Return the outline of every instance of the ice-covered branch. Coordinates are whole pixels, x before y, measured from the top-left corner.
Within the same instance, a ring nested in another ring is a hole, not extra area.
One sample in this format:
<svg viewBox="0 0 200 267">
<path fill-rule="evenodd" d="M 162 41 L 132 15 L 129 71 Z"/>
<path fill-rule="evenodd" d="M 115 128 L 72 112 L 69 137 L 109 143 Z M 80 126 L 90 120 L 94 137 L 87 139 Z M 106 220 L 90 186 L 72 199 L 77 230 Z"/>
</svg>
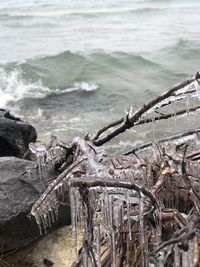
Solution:
<svg viewBox="0 0 200 267">
<path fill-rule="evenodd" d="M 164 242 L 155 250 L 152 253 L 154 256 L 159 252 L 168 246 L 172 244 L 176 244 L 179 243 L 179 247 L 184 250 L 187 251 L 188 249 L 188 242 L 195 237 L 195 236 L 199 230 L 200 224 L 200 217 L 198 216 L 194 216 L 188 224 L 179 230 L 175 232 L 174 233 L 172 238 Z"/>
<path fill-rule="evenodd" d="M 200 77 L 199 72 L 195 75 L 181 82 L 164 93 L 160 95 L 151 101 L 145 104 L 138 110 L 133 114 L 128 114 L 124 119 L 122 118 L 110 124 L 99 131 L 94 138 L 93 141 L 96 146 L 99 146 L 109 141 L 118 135 L 124 132 L 134 126 L 138 124 L 143 124 L 143 123 L 152 121 L 153 119 L 146 120 L 145 115 L 149 113 L 154 112 L 163 107 L 171 104 L 177 101 L 186 97 L 186 96 L 196 92 L 196 87 L 199 87 L 199 83 L 197 82 Z M 162 115 L 156 118 L 157 120 L 170 118 L 178 113 L 179 116 L 189 111 L 187 107 L 187 109 L 176 112 L 176 114 L 171 114 Z M 115 128 L 108 134 L 101 138 L 100 137 L 103 133 L 109 129 L 118 125 L 121 124 L 121 125 Z M 199 109 L 199 107 L 193 107 L 193 112 L 195 109 Z M 195 87 L 191 90 L 190 86 Z"/>
<path fill-rule="evenodd" d="M 58 212 L 59 198 L 62 194 L 69 194 L 71 208 L 72 230 L 73 239 L 76 245 L 80 227 L 82 239 L 82 247 L 76 261 L 73 266 L 117 267 L 126 266 L 150 266 L 150 255 L 159 261 L 162 266 L 172 266 L 176 262 L 183 264 L 186 253 L 177 254 L 180 249 L 186 250 L 190 244 L 195 245 L 193 240 L 200 227 L 200 219 L 199 215 L 200 205 L 199 165 L 200 151 L 200 129 L 185 131 L 179 134 L 135 147 L 124 155 L 110 154 L 100 146 L 131 127 L 192 113 L 197 114 L 200 107 L 196 102 L 200 100 L 199 72 L 195 76 L 191 77 L 165 92 L 146 104 L 134 113 L 130 109 L 126 117 L 114 122 L 100 130 L 92 140 L 76 137 L 69 146 L 63 145 L 53 139 L 49 146 L 43 146 L 33 143 L 29 147 L 38 158 L 37 168 L 43 181 L 48 180 L 49 186 L 32 208 L 31 213 L 35 218 L 42 232 L 46 230 L 56 218 Z M 53 181 L 49 180 L 47 167 L 57 171 L 58 175 Z M 174 254 L 170 255 L 171 251 L 165 251 L 169 247 L 174 249 Z M 192 100 L 193 106 L 188 105 L 190 96 Z M 197 245 L 197 254 L 200 254 L 200 249 Z M 138 152 L 137 157 L 130 155 Z M 182 108 L 182 104 L 186 104 L 186 108 Z M 188 218 L 192 218 L 188 224 Z M 184 267 L 188 265 L 180 265 Z"/>
<path fill-rule="evenodd" d="M 107 188 L 111 187 L 116 188 L 122 188 L 132 190 L 143 193 L 146 196 L 152 201 L 152 205 L 156 206 L 154 207 L 158 206 L 157 200 L 153 193 L 145 188 L 145 187 L 140 186 L 133 182 L 125 181 L 124 180 L 112 179 L 109 180 L 105 178 L 101 178 L 89 177 L 90 178 L 85 177 L 83 178 L 71 178 L 69 181 L 69 186 L 72 187 L 76 187 L 80 188 L 80 190 L 85 187 L 91 188 L 94 187 L 102 187 Z"/>
<path fill-rule="evenodd" d="M 197 135 L 200 133 L 200 129 L 194 129 L 196 130 L 191 130 L 183 132 L 179 134 L 165 138 L 158 140 L 157 143 L 161 145 L 164 144 L 173 144 L 173 143 L 177 144 L 181 144 L 186 142 L 187 141 L 191 141 L 196 138 L 196 134 Z M 138 151 L 142 151 L 142 150 L 150 148 L 154 145 L 154 142 L 149 142 L 135 147 L 131 150 L 125 153 L 125 155 L 128 155 L 133 154 Z M 198 140 L 198 137 L 197 138 Z"/>
</svg>

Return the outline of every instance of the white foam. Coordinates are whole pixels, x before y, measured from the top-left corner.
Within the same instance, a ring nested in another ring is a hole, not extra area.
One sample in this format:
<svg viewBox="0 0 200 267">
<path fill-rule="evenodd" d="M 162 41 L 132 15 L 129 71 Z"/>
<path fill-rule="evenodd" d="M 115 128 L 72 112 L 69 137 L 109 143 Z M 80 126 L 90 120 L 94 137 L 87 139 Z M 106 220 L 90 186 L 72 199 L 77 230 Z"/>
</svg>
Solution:
<svg viewBox="0 0 200 267">
<path fill-rule="evenodd" d="M 99 86 L 97 84 L 84 82 L 75 82 L 73 86 L 74 87 L 68 88 L 64 91 L 67 92 L 81 91 L 90 92 L 95 91 L 99 89 Z"/>
<path fill-rule="evenodd" d="M 22 73 L 21 69 L 15 69 L 11 71 L 7 71 L 3 68 L 0 68 L 0 107 L 4 107 L 10 102 L 15 102 L 20 100 L 24 98 L 43 98 L 51 94 L 58 94 L 69 93 L 77 91 L 82 91 L 89 92 L 96 91 L 100 87 L 94 83 L 80 82 L 75 82 L 73 86 L 64 90 L 58 89 L 60 88 L 54 89 L 50 89 L 42 84 L 41 79 L 36 82 L 29 81 L 24 79 Z"/>
<path fill-rule="evenodd" d="M 13 101 L 17 101 L 25 97 L 38 98 L 44 97 L 44 96 L 50 92 L 50 89 L 44 86 L 43 86 L 41 81 L 38 81 L 35 83 L 26 80 L 22 78 L 22 72 L 20 69 L 16 69 L 11 71 L 5 71 L 5 69 L 1 68 L 0 69 L 0 107 L 5 107 L 5 105 L 9 102 Z"/>
</svg>

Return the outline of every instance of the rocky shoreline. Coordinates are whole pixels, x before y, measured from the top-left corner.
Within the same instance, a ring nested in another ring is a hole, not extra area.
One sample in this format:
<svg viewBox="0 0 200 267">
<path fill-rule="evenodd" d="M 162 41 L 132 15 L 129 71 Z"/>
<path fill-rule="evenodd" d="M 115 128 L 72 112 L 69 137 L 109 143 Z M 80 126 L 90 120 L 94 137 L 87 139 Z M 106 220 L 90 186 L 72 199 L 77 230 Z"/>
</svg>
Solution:
<svg viewBox="0 0 200 267">
<path fill-rule="evenodd" d="M 37 138 L 37 133 L 33 126 L 12 115 L 7 110 L 0 109 L 0 253 L 3 255 L 14 250 L 17 250 L 29 245 L 34 241 L 41 238 L 38 227 L 34 219 L 28 217 L 31 208 L 45 190 L 45 188 L 42 184 L 38 174 L 33 177 L 32 178 L 26 168 L 34 167 L 35 162 L 33 161 L 34 157 L 29 150 L 28 145 L 31 142 L 35 142 Z M 69 204 L 67 207 L 60 205 L 58 220 L 56 220 L 51 229 L 48 229 L 48 233 L 62 226 L 70 224 L 70 211 Z"/>
</svg>

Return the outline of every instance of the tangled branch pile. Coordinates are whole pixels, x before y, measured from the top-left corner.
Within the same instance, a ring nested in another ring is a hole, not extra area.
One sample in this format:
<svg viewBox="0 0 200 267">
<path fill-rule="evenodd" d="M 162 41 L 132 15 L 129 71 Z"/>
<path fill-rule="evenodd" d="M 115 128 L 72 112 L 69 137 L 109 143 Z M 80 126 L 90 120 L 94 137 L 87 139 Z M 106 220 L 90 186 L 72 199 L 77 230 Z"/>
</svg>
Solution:
<svg viewBox="0 0 200 267">
<path fill-rule="evenodd" d="M 133 266 L 200 266 L 200 132 L 200 128 L 188 130 L 167 138 L 153 141 L 136 147 L 122 155 L 115 155 L 107 153 L 101 146 L 118 135 L 135 126 L 150 123 L 154 125 L 159 121 L 184 116 L 187 120 L 194 114 L 198 116 L 200 108 L 199 102 L 200 98 L 200 86 L 199 81 L 200 75 L 198 74 L 185 80 L 143 106 L 135 112 L 130 108 L 125 117 L 103 128 L 93 137 L 87 136 L 83 139 L 77 137 L 69 145 L 59 142 L 54 137 L 46 148 L 38 143 L 30 143 L 30 149 L 37 155 L 39 172 L 42 180 L 47 184 L 47 189 L 41 197 L 32 208 L 31 212 L 39 226 L 41 233 L 47 229 L 56 218 L 60 199 L 69 189 L 72 219 L 72 232 L 77 254 L 77 258 L 72 267 L 84 266 L 105 267 L 110 266 L 114 267 Z M 55 178 L 48 180 L 52 170 L 57 170 L 60 174 Z M 78 235 L 82 237 L 82 245 L 80 249 L 76 248 Z M 30 175 L 34 175 L 35 170 L 30 170 Z"/>
</svg>

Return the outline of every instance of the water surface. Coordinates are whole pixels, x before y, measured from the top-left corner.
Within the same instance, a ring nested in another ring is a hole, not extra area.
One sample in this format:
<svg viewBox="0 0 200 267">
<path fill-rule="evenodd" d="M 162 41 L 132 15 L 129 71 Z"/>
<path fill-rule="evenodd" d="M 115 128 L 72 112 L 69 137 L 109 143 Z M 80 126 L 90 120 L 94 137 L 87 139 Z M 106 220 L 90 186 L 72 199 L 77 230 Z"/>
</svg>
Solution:
<svg viewBox="0 0 200 267">
<path fill-rule="evenodd" d="M 199 70 L 200 54 L 200 36 L 199 32 L 200 20 L 200 2 L 194 0 L 190 1 L 178 0 L 120 0 L 95 1 L 89 0 L 64 1 L 46 0 L 1 0 L 0 6 L 0 107 L 10 108 L 13 113 L 18 115 L 30 122 L 36 127 L 40 139 L 47 139 L 51 134 L 55 134 L 61 139 L 68 141 L 77 136 L 83 136 L 87 131 L 92 132 L 110 122 L 123 116 L 130 105 L 135 109 L 177 81 Z M 134 130 L 126 137 L 117 139 L 116 143 L 124 144 L 129 143 L 134 144 L 150 138 L 152 130 L 148 127 L 144 130 L 140 129 Z M 158 135 L 168 135 L 174 128 L 174 124 L 159 128 Z"/>
</svg>

